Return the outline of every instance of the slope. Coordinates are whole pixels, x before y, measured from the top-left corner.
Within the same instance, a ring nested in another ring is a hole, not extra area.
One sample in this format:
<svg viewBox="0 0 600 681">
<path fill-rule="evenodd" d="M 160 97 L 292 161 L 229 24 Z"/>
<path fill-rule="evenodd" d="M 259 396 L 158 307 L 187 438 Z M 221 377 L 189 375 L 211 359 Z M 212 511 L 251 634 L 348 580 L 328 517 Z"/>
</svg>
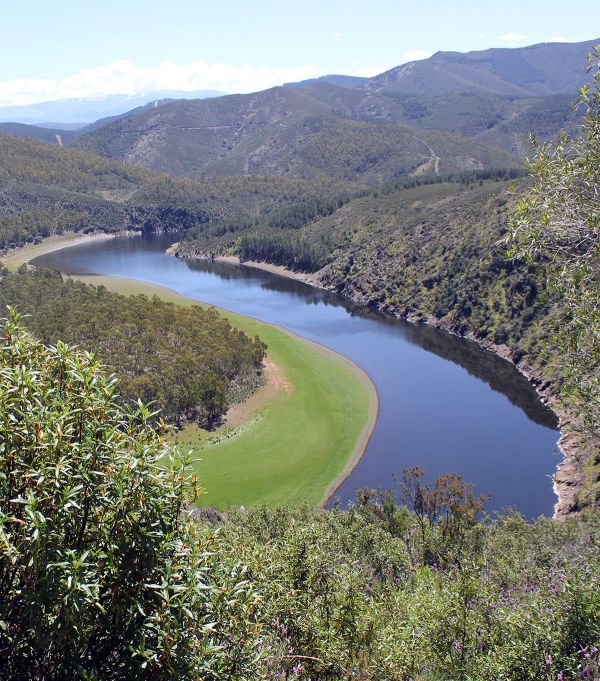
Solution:
<svg viewBox="0 0 600 681">
<path fill-rule="evenodd" d="M 465 53 L 453 52 L 438 52 L 430 58 L 401 65 L 368 80 L 362 87 L 367 91 L 412 94 L 442 94 L 450 92 L 485 92 L 498 94 L 527 95 L 544 95 L 577 91 L 587 81 L 586 66 L 587 56 L 600 39 L 576 43 L 543 43 L 521 48 L 496 48 Z"/>
<path fill-rule="evenodd" d="M 307 200 L 329 195 L 336 197 L 356 188 L 347 184 L 286 179 L 244 178 L 204 178 L 196 181 L 176 180 L 84 152 L 21 137 L 0 135 L 0 249 L 69 230 L 114 232 L 126 229 L 160 231 L 181 229 L 216 220 L 254 219 L 262 214 Z"/>
<path fill-rule="evenodd" d="M 355 120 L 362 96 L 358 91 L 320 82 L 317 86 L 276 88 L 250 95 L 237 95 L 210 100 L 173 102 L 157 109 L 140 111 L 80 137 L 74 144 L 95 153 L 176 176 L 223 175 L 263 175 L 315 179 L 327 178 L 371 184 L 417 171 L 434 157 L 438 157 L 445 171 L 490 167 L 516 167 L 518 162 L 507 154 L 460 137 L 443 135 L 417 134 L 410 126 L 379 121 Z"/>
</svg>

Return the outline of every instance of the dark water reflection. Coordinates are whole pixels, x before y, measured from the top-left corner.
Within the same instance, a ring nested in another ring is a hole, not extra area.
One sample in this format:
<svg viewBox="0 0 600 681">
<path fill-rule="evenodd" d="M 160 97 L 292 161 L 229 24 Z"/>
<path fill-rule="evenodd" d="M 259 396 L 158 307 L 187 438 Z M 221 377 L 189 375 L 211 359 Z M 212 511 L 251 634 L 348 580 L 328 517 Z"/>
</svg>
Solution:
<svg viewBox="0 0 600 681">
<path fill-rule="evenodd" d="M 36 264 L 75 274 L 89 273 L 131 277 L 168 287 L 190 297 L 282 326 L 344 354 L 365 369 L 373 379 L 380 396 L 380 417 L 367 451 L 356 470 L 337 492 L 343 502 L 353 498 L 356 486 L 390 486 L 393 473 L 417 464 L 435 475 L 456 471 L 475 484 L 478 493 L 491 493 L 490 510 L 513 506 L 528 516 L 551 513 L 554 501 L 550 478 L 558 461 L 555 415 L 542 404 L 528 381 L 509 363 L 471 343 L 434 328 L 409 324 L 348 303 L 339 296 L 256 269 L 224 263 L 182 261 L 163 253 L 174 237 L 117 238 L 73 247 L 38 258 Z"/>
</svg>

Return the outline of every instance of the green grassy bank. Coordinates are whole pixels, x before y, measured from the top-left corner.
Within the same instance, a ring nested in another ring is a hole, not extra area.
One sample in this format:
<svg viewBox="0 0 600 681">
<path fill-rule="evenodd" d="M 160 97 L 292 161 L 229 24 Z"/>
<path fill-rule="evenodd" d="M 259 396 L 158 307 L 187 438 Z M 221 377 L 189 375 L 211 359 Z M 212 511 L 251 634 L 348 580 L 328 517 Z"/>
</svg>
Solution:
<svg viewBox="0 0 600 681">
<path fill-rule="evenodd" d="M 367 375 L 353 363 L 332 351 L 300 338 L 280 328 L 243 316 L 221 310 L 231 323 L 250 335 L 258 334 L 268 346 L 267 385 L 245 405 L 241 406 L 229 423 L 210 433 L 191 425 L 171 437 L 182 450 L 192 452 L 194 468 L 207 490 L 200 504 L 224 508 L 233 505 L 307 503 L 315 506 L 325 501 L 356 464 L 363 453 L 375 423 L 378 404 L 375 388 Z M 198 304 L 163 287 L 131 280 L 112 277 L 87 276 L 80 279 L 120 293 L 154 295 L 184 305 Z M 13 267 L 43 253 L 43 243 L 34 248 L 11 254 L 4 262 Z M 56 248 L 57 243 L 47 243 L 48 250 Z"/>
</svg>

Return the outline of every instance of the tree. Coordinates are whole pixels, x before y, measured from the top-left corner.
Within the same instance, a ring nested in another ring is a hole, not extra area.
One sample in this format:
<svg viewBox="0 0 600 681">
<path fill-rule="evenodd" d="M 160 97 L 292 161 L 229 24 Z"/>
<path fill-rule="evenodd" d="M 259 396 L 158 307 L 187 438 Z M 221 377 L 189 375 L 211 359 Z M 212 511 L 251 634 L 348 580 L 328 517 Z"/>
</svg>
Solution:
<svg viewBox="0 0 600 681">
<path fill-rule="evenodd" d="M 184 510 L 194 499 L 196 487 L 186 474 L 186 462 L 167 457 L 157 432 L 150 423 L 151 412 L 142 405 L 127 410 L 116 400 L 118 383 L 103 371 L 94 355 L 77 351 L 60 342 L 53 347 L 46 347 L 26 333 L 14 312 L 0 330 L 0 667 L 3 680 L 130 679 L 247 678 L 245 665 L 255 639 L 247 632 L 246 617 L 252 619 L 254 598 L 237 563 L 220 559 L 218 538 L 192 522 Z"/>
<path fill-rule="evenodd" d="M 584 121 L 580 133 L 572 138 L 563 132 L 555 142 L 542 145 L 534 143 L 535 156 L 527 163 L 533 186 L 519 202 L 509 225 L 510 252 L 512 256 L 539 264 L 544 274 L 548 293 L 556 302 L 557 314 L 552 332 L 553 349 L 551 354 L 563 380 L 562 394 L 581 416 L 582 423 L 588 431 L 595 432 L 600 425 L 600 45 L 590 55 L 591 69 L 595 71 L 593 85 L 582 88 L 576 105 L 585 108 Z"/>
</svg>

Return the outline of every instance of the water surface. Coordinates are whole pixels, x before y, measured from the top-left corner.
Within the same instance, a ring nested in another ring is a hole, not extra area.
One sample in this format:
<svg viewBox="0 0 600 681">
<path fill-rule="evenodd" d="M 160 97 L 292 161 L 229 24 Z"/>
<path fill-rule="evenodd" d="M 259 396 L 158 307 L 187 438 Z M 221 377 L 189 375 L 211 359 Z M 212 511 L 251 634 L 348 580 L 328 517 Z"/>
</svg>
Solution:
<svg viewBox="0 0 600 681">
<path fill-rule="evenodd" d="M 529 517 L 552 513 L 555 500 L 550 478 L 558 462 L 556 420 L 552 412 L 540 402 L 532 386 L 511 364 L 469 342 L 428 326 L 418 326 L 386 317 L 348 303 L 339 296 L 258 269 L 225 263 L 182 261 L 163 252 L 175 238 L 171 237 L 145 236 L 103 240 L 66 248 L 37 258 L 34 263 L 72 274 L 97 274 L 129 277 L 165 286 L 191 298 L 279 325 L 347 356 L 369 373 L 380 396 L 380 416 L 367 450 L 357 468 L 337 492 L 343 503 L 354 498 L 356 486 L 387 487 L 393 484 L 392 475 L 417 464 L 434 476 L 454 471 L 476 485 L 476 493 L 490 494 L 489 511 L 513 506 Z"/>
</svg>

